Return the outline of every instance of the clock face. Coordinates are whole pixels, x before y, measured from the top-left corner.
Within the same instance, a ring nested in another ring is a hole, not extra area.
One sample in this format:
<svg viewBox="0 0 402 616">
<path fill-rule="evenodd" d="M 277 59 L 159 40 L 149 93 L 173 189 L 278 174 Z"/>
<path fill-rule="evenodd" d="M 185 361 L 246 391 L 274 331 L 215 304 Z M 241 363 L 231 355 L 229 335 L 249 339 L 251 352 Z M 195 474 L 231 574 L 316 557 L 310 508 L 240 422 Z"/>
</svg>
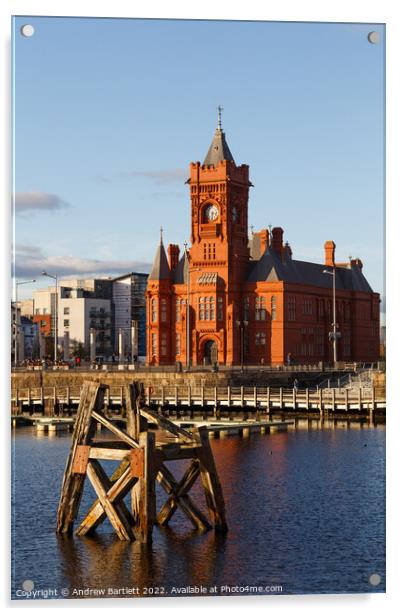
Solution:
<svg viewBox="0 0 402 616">
<path fill-rule="evenodd" d="M 233 207 L 232 210 L 232 220 L 235 224 L 236 223 L 238 219 L 238 215 L 236 207 Z"/>
<path fill-rule="evenodd" d="M 210 205 L 206 208 L 205 213 L 206 217 L 209 222 L 213 222 L 213 221 L 217 220 L 219 213 L 217 206 L 213 205 Z"/>
</svg>

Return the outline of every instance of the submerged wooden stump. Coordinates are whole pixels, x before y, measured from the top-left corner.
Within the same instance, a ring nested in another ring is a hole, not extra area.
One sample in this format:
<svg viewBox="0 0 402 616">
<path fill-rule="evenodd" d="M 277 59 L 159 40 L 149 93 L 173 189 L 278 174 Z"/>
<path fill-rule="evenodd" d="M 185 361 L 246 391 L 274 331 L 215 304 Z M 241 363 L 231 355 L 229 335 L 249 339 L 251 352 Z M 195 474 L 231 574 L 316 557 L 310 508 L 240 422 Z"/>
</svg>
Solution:
<svg viewBox="0 0 402 616">
<path fill-rule="evenodd" d="M 129 385 L 125 391 L 127 426 L 125 431 L 117 427 L 102 411 L 104 403 L 106 386 L 92 382 L 84 382 L 73 435 L 72 445 L 64 476 L 58 512 L 56 529 L 58 533 L 71 533 L 77 516 L 86 477 L 92 485 L 97 497 L 75 533 L 80 536 L 93 533 L 107 517 L 120 540 L 130 541 L 137 539 L 145 543 L 151 543 L 154 524 L 167 525 L 177 509 L 181 509 L 196 529 L 205 530 L 214 527 L 217 532 L 227 532 L 223 493 L 215 465 L 206 428 L 201 427 L 190 432 L 174 424 L 169 420 L 141 404 L 141 396 L 136 384 Z M 199 477 L 203 486 L 210 522 L 191 498 L 189 492 Z M 165 465 L 167 461 L 189 459 L 191 463 L 179 482 Z M 167 493 L 167 499 L 160 511 L 156 514 L 155 484 L 156 480 Z M 100 441 L 95 439 L 96 428 L 99 423 L 115 436 L 117 440 Z M 109 478 L 99 460 L 117 460 L 121 463 Z M 124 499 L 131 495 L 131 511 L 127 506 Z M 156 431 L 150 431 L 149 422 L 157 425 Z"/>
</svg>

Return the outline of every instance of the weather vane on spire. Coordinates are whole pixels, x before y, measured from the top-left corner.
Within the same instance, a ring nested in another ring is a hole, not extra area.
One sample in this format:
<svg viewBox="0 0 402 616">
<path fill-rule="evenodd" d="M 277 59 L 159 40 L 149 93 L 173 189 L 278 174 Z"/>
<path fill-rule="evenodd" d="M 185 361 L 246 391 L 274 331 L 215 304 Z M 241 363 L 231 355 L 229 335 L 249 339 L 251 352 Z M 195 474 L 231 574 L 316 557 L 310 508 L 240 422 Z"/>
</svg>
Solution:
<svg viewBox="0 0 402 616">
<path fill-rule="evenodd" d="M 217 108 L 218 112 L 218 128 L 221 129 L 222 127 L 222 123 L 221 125 L 223 107 L 220 104 Z"/>
<path fill-rule="evenodd" d="M 162 245 L 163 241 L 163 228 L 161 225 L 160 230 L 160 242 Z"/>
</svg>

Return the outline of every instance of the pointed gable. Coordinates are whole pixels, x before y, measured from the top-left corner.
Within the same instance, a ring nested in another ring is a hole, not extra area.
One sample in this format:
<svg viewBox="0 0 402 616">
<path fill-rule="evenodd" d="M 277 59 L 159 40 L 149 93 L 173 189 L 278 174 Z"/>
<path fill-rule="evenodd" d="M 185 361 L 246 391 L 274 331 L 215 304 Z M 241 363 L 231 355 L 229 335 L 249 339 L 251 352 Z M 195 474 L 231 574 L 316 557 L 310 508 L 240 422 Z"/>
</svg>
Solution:
<svg viewBox="0 0 402 616">
<path fill-rule="evenodd" d="M 153 264 L 152 269 L 149 275 L 149 280 L 170 280 L 170 271 L 165 250 L 162 241 L 161 241 L 157 249 L 154 260 Z"/>
</svg>

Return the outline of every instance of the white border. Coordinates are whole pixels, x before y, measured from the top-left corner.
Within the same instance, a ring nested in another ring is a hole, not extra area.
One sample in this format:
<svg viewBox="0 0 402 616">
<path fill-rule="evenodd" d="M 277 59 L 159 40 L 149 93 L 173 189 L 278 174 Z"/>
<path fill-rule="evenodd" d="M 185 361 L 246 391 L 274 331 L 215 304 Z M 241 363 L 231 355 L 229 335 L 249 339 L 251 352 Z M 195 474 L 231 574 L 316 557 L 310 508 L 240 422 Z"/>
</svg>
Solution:
<svg viewBox="0 0 402 616">
<path fill-rule="evenodd" d="M 204 0 L 196 2 L 173 0 L 166 2 L 141 3 L 134 1 L 92 2 L 88 0 L 72 0 L 55 2 L 51 0 L 4 0 L 0 3 L 1 63 L 2 87 L 0 100 L 4 139 L 0 155 L 3 192 L 3 207 L 7 212 L 10 196 L 10 68 L 10 43 L 11 15 L 50 15 L 73 16 L 195 18 L 226 19 L 264 19 L 282 21 L 322 21 L 386 23 L 387 27 L 387 310 L 388 407 L 387 428 L 387 524 L 388 530 L 387 595 L 362 595 L 270 597 L 183 599 L 119 601 L 51 602 L 35 602 L 32 607 L 50 609 L 68 607 L 80 612 L 116 607 L 120 610 L 189 610 L 197 612 L 228 608 L 241 611 L 248 607 L 258 611 L 274 609 L 286 614 L 295 608 L 303 613 L 331 613 L 339 610 L 367 615 L 395 608 L 398 601 L 399 579 L 401 569 L 398 548 L 402 518 L 399 475 L 400 463 L 400 423 L 395 421 L 396 413 L 402 413 L 401 403 L 397 401 L 398 361 L 401 351 L 401 334 L 396 325 L 398 316 L 402 315 L 401 270 L 399 251 L 400 242 L 397 211 L 401 206 L 401 158 L 400 154 L 402 105 L 400 79 L 402 53 L 401 44 L 401 24 L 397 1 L 387 0 L 338 0 L 331 3 L 317 0 L 282 0 L 276 4 L 255 0 L 249 0 L 245 3 Z M 2 459 L 4 470 L 9 467 L 8 373 L 9 299 L 5 291 L 9 286 L 9 227 L 7 222 L 1 225 L 3 258 L 1 272 L 3 289 L 0 320 L 3 325 L 2 381 L 3 403 L 3 436 L 5 440 Z M 1 560 L 2 599 L 5 609 L 26 610 L 30 604 L 9 601 L 9 549 Z M 1 545 L 9 545 L 7 540 L 9 505 L 5 496 L 1 528 L 7 529 Z M 9 494 L 8 472 L 2 472 L 2 494 Z"/>
</svg>

